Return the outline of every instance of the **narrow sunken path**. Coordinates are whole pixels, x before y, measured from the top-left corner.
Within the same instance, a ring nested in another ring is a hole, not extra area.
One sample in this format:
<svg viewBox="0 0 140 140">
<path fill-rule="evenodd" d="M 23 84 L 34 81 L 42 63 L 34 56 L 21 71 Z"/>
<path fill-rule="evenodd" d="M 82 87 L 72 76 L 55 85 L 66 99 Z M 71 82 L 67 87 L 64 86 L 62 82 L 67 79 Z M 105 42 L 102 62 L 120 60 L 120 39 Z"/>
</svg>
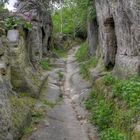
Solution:
<svg viewBox="0 0 140 140">
<path fill-rule="evenodd" d="M 75 60 L 74 55 L 78 47 L 76 47 L 69 51 L 68 56 L 65 60 L 61 59 L 55 60 L 53 64 L 52 64 L 55 68 L 50 72 L 48 80 L 48 86 L 45 93 L 45 97 L 44 98 L 48 101 L 54 104 L 55 104 L 53 108 L 50 108 L 46 107 L 46 117 L 41 121 L 39 125 L 30 137 L 22 140 L 96 140 L 96 137 L 94 128 L 89 125 L 87 121 L 87 117 L 88 113 L 83 109 L 83 100 L 88 97 L 87 96 L 88 91 L 89 93 L 90 88 L 90 84 L 86 82 L 80 77 L 79 72 L 78 65 Z M 42 105 L 37 105 L 40 106 Z"/>
</svg>

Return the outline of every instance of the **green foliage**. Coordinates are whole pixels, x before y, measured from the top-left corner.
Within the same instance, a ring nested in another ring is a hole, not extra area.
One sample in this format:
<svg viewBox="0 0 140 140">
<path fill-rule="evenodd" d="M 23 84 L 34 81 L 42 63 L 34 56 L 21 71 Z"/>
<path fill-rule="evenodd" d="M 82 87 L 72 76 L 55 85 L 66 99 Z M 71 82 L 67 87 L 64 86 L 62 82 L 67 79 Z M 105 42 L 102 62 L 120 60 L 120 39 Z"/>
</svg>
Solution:
<svg viewBox="0 0 140 140">
<path fill-rule="evenodd" d="M 4 7 L 6 3 L 8 3 L 9 0 L 0 0 L 0 11 L 5 9 L 4 8 Z"/>
<path fill-rule="evenodd" d="M 24 28 L 29 30 L 30 32 L 32 29 L 32 24 L 30 22 L 24 21 L 23 26 Z"/>
<path fill-rule="evenodd" d="M 15 19 L 17 18 L 12 17 L 8 17 L 7 19 L 6 17 L 4 24 L 5 22 L 5 27 L 8 31 L 9 30 L 13 29 L 19 25 L 19 20 Z"/>
<path fill-rule="evenodd" d="M 64 74 L 60 71 L 57 72 L 58 75 L 60 80 L 62 80 L 64 78 Z"/>
<path fill-rule="evenodd" d="M 23 121 L 28 116 L 26 115 L 30 113 L 32 108 L 33 108 L 35 104 L 35 100 L 33 98 L 27 97 L 17 98 L 19 97 L 12 96 L 11 98 L 10 96 L 9 102 L 10 100 L 11 112 L 11 117 L 12 117 L 11 119 L 14 129 L 20 128 L 23 122 Z"/>
<path fill-rule="evenodd" d="M 80 73 L 83 77 L 84 78 L 88 80 L 90 80 L 90 69 L 96 67 L 97 63 L 97 59 L 95 57 L 91 57 L 89 60 L 84 63 L 80 64 Z"/>
<path fill-rule="evenodd" d="M 6 30 L 11 30 L 15 28 L 23 26 L 22 27 L 29 30 L 30 32 L 32 29 L 32 24 L 31 23 L 24 20 L 20 18 L 12 17 L 13 16 L 6 18 L 4 22 L 4 23 Z"/>
<path fill-rule="evenodd" d="M 77 61 L 80 62 L 87 61 L 89 59 L 88 52 L 88 48 L 87 43 L 83 43 L 80 47 L 76 53 L 76 55 L 75 56 Z"/>
<path fill-rule="evenodd" d="M 108 86 L 112 86 L 112 89 L 114 97 L 116 97 L 124 101 L 128 104 L 129 107 L 138 106 L 140 105 L 140 83 L 139 79 L 132 78 L 127 80 L 120 80 L 109 74 L 110 75 L 106 75 L 103 80 L 105 85 Z"/>
<path fill-rule="evenodd" d="M 71 10 L 73 9 L 68 8 L 64 8 L 59 10 L 51 17 L 53 18 L 54 32 L 57 33 L 57 32 L 60 33 L 61 31 L 61 23 L 62 25 L 61 20 L 61 10 L 63 10 L 63 26 L 62 24 L 63 28 L 62 26 L 63 30 L 63 33 L 66 34 L 73 34 L 75 26 L 74 27 L 74 22 L 72 16 L 72 11 Z"/>
<path fill-rule="evenodd" d="M 94 87 L 94 89 L 91 93 L 90 97 L 89 98 L 85 103 L 86 108 L 91 112 L 91 116 L 90 119 L 93 124 L 96 124 L 99 129 L 100 133 L 100 139 L 103 140 L 127 140 L 131 139 L 133 135 L 133 131 L 136 125 L 140 119 L 140 80 L 135 78 L 131 78 L 127 80 L 120 80 L 110 74 L 108 74 L 98 81 Z"/>
<path fill-rule="evenodd" d="M 102 97 L 97 95 L 96 91 L 92 91 L 91 94 L 90 99 L 86 101 L 86 108 L 90 109 L 91 111 L 91 115 L 90 119 L 92 123 L 96 124 L 99 128 L 101 130 L 105 129 L 112 125 L 112 115 L 113 111 L 112 104 L 108 103 L 106 103 Z"/>
<path fill-rule="evenodd" d="M 0 19 L 2 19 L 3 20 L 6 16 L 7 18 L 7 16 L 9 13 L 8 9 L 4 8 L 4 3 L 0 2 Z"/>
<path fill-rule="evenodd" d="M 90 80 L 90 69 L 96 67 L 97 63 L 97 59 L 94 57 L 89 57 L 88 52 L 88 48 L 87 43 L 83 43 L 80 47 L 76 53 L 76 56 L 75 54 L 76 59 L 80 64 L 80 73 L 83 77 L 84 78 L 88 80 Z"/>
<path fill-rule="evenodd" d="M 113 87 L 113 92 L 114 96 L 116 96 L 120 98 L 125 101 L 126 101 L 127 104 L 131 107 L 135 106 L 139 106 L 140 104 L 140 82 L 136 81 L 124 80 L 122 81 L 120 81 L 116 83 Z"/>
<path fill-rule="evenodd" d="M 52 108 L 57 104 L 52 102 L 51 102 L 45 99 L 44 101 L 44 99 L 40 101 L 43 103 L 43 104 Z"/>
<path fill-rule="evenodd" d="M 85 105 L 86 109 L 91 111 L 93 107 L 96 103 L 97 94 L 95 90 L 92 90 L 88 99 L 85 101 Z"/>
<path fill-rule="evenodd" d="M 112 117 L 113 110 L 112 108 L 112 104 L 108 104 L 102 99 L 97 103 L 96 108 L 95 106 L 93 110 L 92 108 L 92 111 L 91 122 L 95 123 L 99 128 L 101 130 L 105 129 L 111 126 L 112 124 L 112 119 L 111 121 Z"/>
<path fill-rule="evenodd" d="M 103 77 L 105 78 L 103 80 L 105 85 L 108 86 L 115 84 L 115 83 L 117 79 L 113 76 L 110 74 L 107 75 Z"/>
<path fill-rule="evenodd" d="M 35 130 L 35 126 L 38 124 L 39 124 L 40 121 L 44 118 L 45 114 L 45 110 L 42 108 L 38 108 L 40 109 L 33 109 L 32 112 L 32 121 L 30 125 L 28 126 L 30 127 L 25 127 L 27 128 L 23 129 L 23 134 L 26 135 L 30 134 Z"/>
<path fill-rule="evenodd" d="M 46 70 L 50 70 L 51 69 L 49 65 L 49 60 L 48 59 L 46 60 L 42 60 L 40 63 L 43 69 Z"/>
<path fill-rule="evenodd" d="M 106 130 L 101 132 L 100 136 L 101 140 L 126 140 L 126 139 L 122 133 L 117 130 L 114 129 L 114 128 L 110 128 Z"/>
<path fill-rule="evenodd" d="M 68 50 L 63 48 L 62 49 L 56 48 L 54 48 L 53 51 L 58 57 L 63 58 L 64 56 L 64 59 L 67 55 Z"/>
<path fill-rule="evenodd" d="M 85 103 L 87 109 L 90 110 L 91 113 L 90 118 L 91 123 L 95 124 L 99 129 L 100 133 L 99 135 L 101 140 L 125 140 L 125 136 L 126 135 L 122 134 L 114 128 L 113 129 L 114 124 L 113 120 L 114 120 L 113 116 L 115 112 L 114 111 L 114 107 L 113 102 L 109 102 L 105 101 L 104 97 L 98 94 L 99 93 L 95 90 L 92 90 L 89 98 Z"/>
<path fill-rule="evenodd" d="M 85 38 L 87 35 L 87 29 L 86 31 L 87 24 L 87 20 L 88 18 L 93 20 L 94 18 L 95 20 L 96 14 L 95 7 L 92 0 L 64 0 L 64 2 L 60 9 L 56 10 L 53 15 L 52 18 L 53 16 L 54 31 L 55 33 L 60 32 L 72 35 L 75 39 L 76 35 L 78 37 Z"/>
</svg>

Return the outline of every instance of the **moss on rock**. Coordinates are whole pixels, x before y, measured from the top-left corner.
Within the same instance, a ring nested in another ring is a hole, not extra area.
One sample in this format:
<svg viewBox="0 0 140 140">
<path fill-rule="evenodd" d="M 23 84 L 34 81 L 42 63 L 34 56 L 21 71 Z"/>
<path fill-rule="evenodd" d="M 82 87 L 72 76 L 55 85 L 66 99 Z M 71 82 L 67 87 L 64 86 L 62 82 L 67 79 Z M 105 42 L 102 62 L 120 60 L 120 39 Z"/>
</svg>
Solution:
<svg viewBox="0 0 140 140">
<path fill-rule="evenodd" d="M 24 128 L 28 125 L 31 120 L 31 116 L 33 107 L 34 107 L 35 101 L 33 98 L 28 97 L 24 97 L 20 98 L 13 96 L 14 97 L 10 97 L 10 103 L 12 111 L 11 113 L 12 121 L 12 125 L 14 137 L 16 140 L 18 135 L 18 137 L 20 137 Z"/>
</svg>

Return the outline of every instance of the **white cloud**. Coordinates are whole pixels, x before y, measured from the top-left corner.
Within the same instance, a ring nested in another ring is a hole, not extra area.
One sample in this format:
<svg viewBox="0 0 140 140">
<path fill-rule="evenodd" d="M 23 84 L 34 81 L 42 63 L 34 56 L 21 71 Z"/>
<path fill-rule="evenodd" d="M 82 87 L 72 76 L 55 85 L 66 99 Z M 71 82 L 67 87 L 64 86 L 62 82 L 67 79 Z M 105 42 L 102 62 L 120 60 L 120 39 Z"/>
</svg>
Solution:
<svg viewBox="0 0 140 140">
<path fill-rule="evenodd" d="M 14 11 L 15 7 L 14 9 L 14 4 L 15 4 L 17 0 L 9 0 L 9 4 L 6 5 L 6 7 L 10 10 Z"/>
</svg>

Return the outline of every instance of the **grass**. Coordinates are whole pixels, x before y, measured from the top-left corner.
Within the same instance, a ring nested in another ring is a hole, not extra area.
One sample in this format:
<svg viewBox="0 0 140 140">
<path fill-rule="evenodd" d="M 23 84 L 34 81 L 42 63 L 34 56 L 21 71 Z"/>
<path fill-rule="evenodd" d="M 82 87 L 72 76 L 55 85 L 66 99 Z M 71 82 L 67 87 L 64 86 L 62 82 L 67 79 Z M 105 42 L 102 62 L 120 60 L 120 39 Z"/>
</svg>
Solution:
<svg viewBox="0 0 140 140">
<path fill-rule="evenodd" d="M 125 80 L 120 80 L 110 74 L 109 74 L 96 81 L 96 82 L 91 92 L 88 100 L 86 100 L 85 104 L 86 110 L 87 108 L 90 112 L 90 121 L 98 127 L 100 138 L 102 140 L 132 140 L 134 131 L 133 131 L 140 119 L 140 80 L 133 78 L 132 78 Z"/>
<path fill-rule="evenodd" d="M 87 43 L 83 43 L 76 53 L 75 58 L 76 56 L 76 60 L 79 62 L 80 66 L 80 74 L 82 75 L 84 79 L 90 80 L 90 69 L 94 68 L 95 66 L 96 68 L 97 63 L 97 59 L 94 57 L 89 57 L 88 52 L 88 48 Z"/>
<path fill-rule="evenodd" d="M 46 106 L 48 106 L 52 108 L 57 104 L 52 102 L 51 102 L 45 99 L 42 99 L 41 102 Z"/>
<path fill-rule="evenodd" d="M 33 109 L 32 112 L 32 120 L 30 126 L 25 128 L 23 131 L 23 133 L 25 136 L 32 133 L 36 128 L 36 125 L 39 124 L 40 121 L 44 118 L 45 114 L 45 110 L 42 108 L 38 109 Z"/>
<path fill-rule="evenodd" d="M 83 77 L 84 78 L 88 80 L 90 80 L 90 69 L 96 67 L 97 63 L 97 59 L 94 57 L 91 58 L 87 61 L 84 63 L 80 64 L 80 73 Z"/>
<path fill-rule="evenodd" d="M 49 59 L 45 59 L 47 60 L 42 60 L 40 63 L 44 71 L 45 70 L 51 70 L 51 68 L 49 64 Z"/>
<path fill-rule="evenodd" d="M 64 74 L 62 72 L 58 71 L 57 73 L 59 77 L 60 81 L 61 80 L 64 78 Z"/>
<path fill-rule="evenodd" d="M 83 77 L 84 79 L 89 80 L 90 80 L 90 69 L 94 68 L 94 66 L 95 68 L 97 64 L 97 60 L 96 57 L 89 57 L 88 52 L 88 48 L 87 43 L 83 43 L 80 47 L 76 53 L 76 54 L 75 56 L 77 61 L 79 62 L 80 66 L 80 73 Z"/>
<path fill-rule="evenodd" d="M 89 59 L 88 52 L 88 48 L 87 43 L 83 43 L 80 47 L 76 53 L 76 55 L 75 56 L 77 61 L 79 62 L 83 62 L 88 60 Z"/>
<path fill-rule="evenodd" d="M 102 97 L 104 96 L 99 96 L 96 90 L 92 90 L 90 94 L 90 97 L 85 103 L 86 108 L 91 112 L 90 117 L 90 122 L 95 125 L 96 125 L 99 131 L 99 136 L 101 140 L 125 140 L 125 134 L 124 134 L 119 130 L 116 128 L 112 126 L 114 126 L 113 121 L 114 109 L 113 102 L 108 102 Z"/>
<path fill-rule="evenodd" d="M 66 58 L 67 56 L 68 50 L 63 48 L 64 49 L 55 49 L 57 48 L 53 49 L 53 51 L 58 57 L 62 58 Z"/>
</svg>

